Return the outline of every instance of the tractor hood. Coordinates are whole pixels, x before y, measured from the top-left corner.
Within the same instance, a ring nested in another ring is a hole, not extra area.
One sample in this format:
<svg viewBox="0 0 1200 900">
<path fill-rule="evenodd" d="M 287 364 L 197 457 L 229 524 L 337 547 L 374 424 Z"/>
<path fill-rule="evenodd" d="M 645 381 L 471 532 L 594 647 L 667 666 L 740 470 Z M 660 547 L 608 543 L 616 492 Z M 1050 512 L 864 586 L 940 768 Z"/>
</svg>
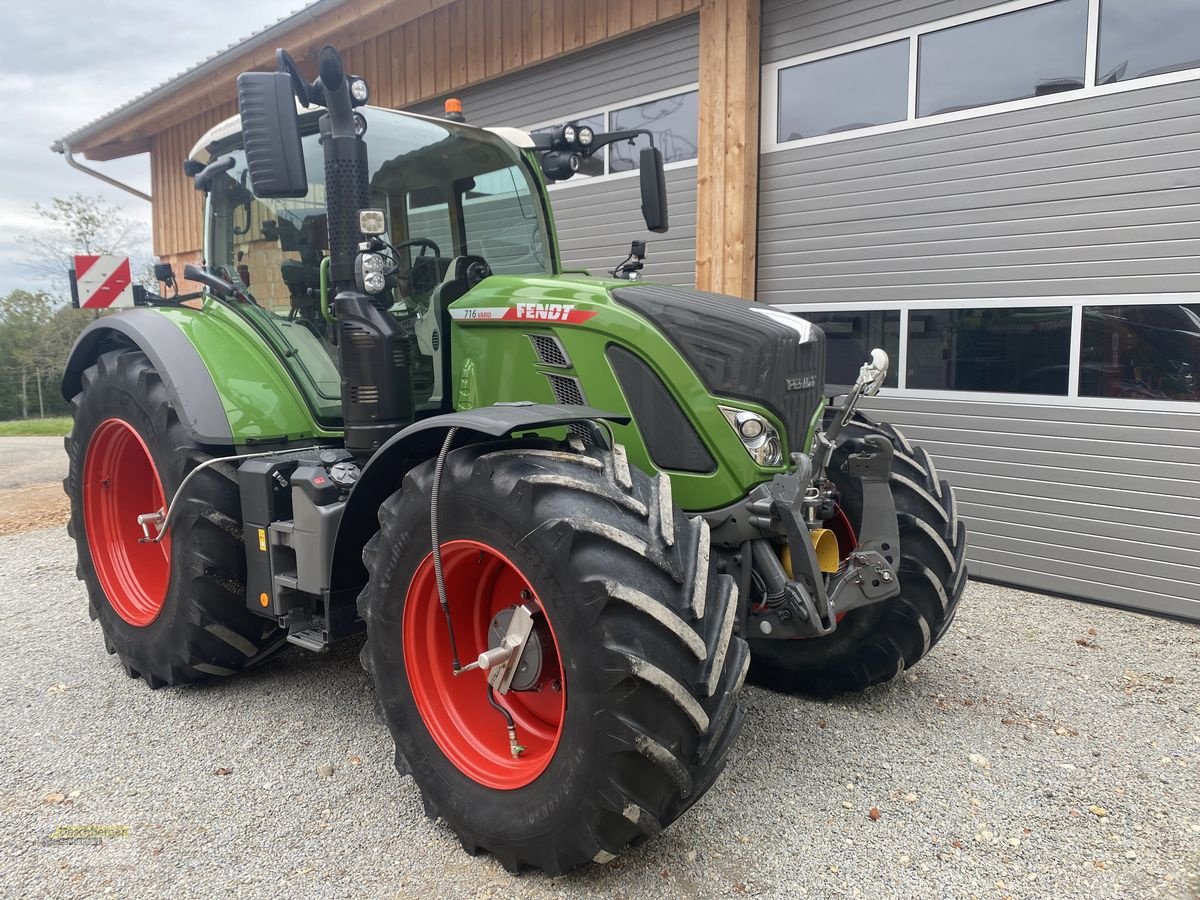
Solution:
<svg viewBox="0 0 1200 900">
<path fill-rule="evenodd" d="M 676 287 L 632 282 L 610 288 L 612 299 L 648 320 L 673 343 L 713 395 L 743 399 L 769 407 L 785 424 L 789 445 L 794 451 L 803 448 L 810 424 L 822 400 L 825 365 L 825 340 L 820 328 L 797 316 L 737 298 Z"/>
</svg>

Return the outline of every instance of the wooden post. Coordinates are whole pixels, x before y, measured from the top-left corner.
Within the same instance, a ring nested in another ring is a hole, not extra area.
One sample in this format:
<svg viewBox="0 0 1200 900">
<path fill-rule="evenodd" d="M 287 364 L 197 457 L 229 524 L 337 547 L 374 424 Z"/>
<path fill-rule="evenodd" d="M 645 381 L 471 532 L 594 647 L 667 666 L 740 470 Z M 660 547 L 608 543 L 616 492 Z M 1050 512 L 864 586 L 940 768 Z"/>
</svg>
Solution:
<svg viewBox="0 0 1200 900">
<path fill-rule="evenodd" d="M 759 145 L 760 31 L 760 0 L 702 0 L 700 8 L 699 143 L 697 202 L 697 288 L 753 299 L 755 290 Z"/>
</svg>

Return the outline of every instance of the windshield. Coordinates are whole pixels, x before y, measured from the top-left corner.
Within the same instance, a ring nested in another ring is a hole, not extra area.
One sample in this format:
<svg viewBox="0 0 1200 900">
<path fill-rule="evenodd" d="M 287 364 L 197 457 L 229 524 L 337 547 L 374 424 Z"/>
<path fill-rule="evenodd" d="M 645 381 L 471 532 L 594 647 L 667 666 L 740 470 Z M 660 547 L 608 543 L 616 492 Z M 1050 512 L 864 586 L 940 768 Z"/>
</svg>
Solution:
<svg viewBox="0 0 1200 900">
<path fill-rule="evenodd" d="M 366 139 L 370 164 L 371 204 L 387 211 L 390 241 L 400 248 L 400 266 L 395 287 L 382 296 L 393 315 L 415 334 L 436 289 L 452 299 L 466 290 L 446 291 L 443 282 L 454 277 L 453 259 L 464 256 L 482 257 L 492 274 L 549 274 L 555 267 L 537 181 L 521 153 L 508 142 L 488 132 L 442 120 L 425 119 L 377 109 L 364 109 L 368 124 Z M 206 263 L 213 272 L 243 287 L 256 303 L 236 306 L 273 344 L 308 396 L 315 412 L 324 418 L 337 415 L 340 387 L 336 350 L 329 339 L 328 314 L 321 303 L 321 265 L 328 255 L 323 154 L 317 131 L 317 115 L 301 120 L 309 192 L 303 199 L 262 200 L 252 195 L 244 154 L 237 142 L 213 147 L 213 157 L 231 155 L 235 166 L 214 180 L 209 199 Z M 413 374 L 420 404 L 439 400 L 432 385 L 423 385 L 420 359 Z M 418 352 L 433 357 L 431 347 L 420 346 Z"/>
</svg>

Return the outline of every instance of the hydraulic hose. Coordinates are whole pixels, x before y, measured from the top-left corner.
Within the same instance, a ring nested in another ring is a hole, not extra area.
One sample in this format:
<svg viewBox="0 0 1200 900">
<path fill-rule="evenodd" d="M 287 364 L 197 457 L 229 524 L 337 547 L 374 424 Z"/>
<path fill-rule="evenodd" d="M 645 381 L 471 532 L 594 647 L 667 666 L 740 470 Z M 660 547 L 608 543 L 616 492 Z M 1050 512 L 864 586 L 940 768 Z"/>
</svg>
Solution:
<svg viewBox="0 0 1200 900">
<path fill-rule="evenodd" d="M 430 506 L 432 551 L 436 584 L 439 602 L 447 625 L 452 656 L 453 673 L 458 674 L 461 669 L 444 581 L 440 548 L 439 525 L 439 503 L 440 487 L 445 461 L 453 441 L 458 431 L 458 427 L 450 427 L 436 459 L 431 492 Z"/>
</svg>

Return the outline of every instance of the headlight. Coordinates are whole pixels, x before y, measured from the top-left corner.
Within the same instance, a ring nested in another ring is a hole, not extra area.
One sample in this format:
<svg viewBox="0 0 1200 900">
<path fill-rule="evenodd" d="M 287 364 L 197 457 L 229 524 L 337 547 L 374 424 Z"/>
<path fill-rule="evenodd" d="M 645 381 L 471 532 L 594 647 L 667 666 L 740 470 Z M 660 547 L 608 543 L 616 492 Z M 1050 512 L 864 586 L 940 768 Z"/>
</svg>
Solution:
<svg viewBox="0 0 1200 900">
<path fill-rule="evenodd" d="M 735 432 L 754 461 L 761 466 L 777 466 L 783 463 L 782 445 L 777 428 L 768 420 L 759 414 L 745 410 L 721 406 L 719 408 Z"/>
<path fill-rule="evenodd" d="M 577 139 L 579 144 L 584 147 L 590 146 L 594 139 L 594 133 L 593 129 L 587 126 L 581 126 L 578 131 Z"/>
<path fill-rule="evenodd" d="M 375 253 L 360 253 L 356 260 L 356 280 L 358 288 L 366 293 L 374 295 L 380 293 L 386 288 L 388 264 L 384 257 Z"/>
<path fill-rule="evenodd" d="M 380 235 L 386 233 L 386 218 L 384 210 L 368 208 L 359 211 L 359 231 L 365 235 Z"/>
<path fill-rule="evenodd" d="M 358 104 L 365 104 L 369 96 L 368 86 L 364 79 L 359 78 L 350 81 L 350 93 L 353 100 Z"/>
<path fill-rule="evenodd" d="M 562 135 L 564 141 L 569 144 L 575 142 L 577 135 L 577 131 L 574 125 L 567 125 L 563 127 Z"/>
</svg>

